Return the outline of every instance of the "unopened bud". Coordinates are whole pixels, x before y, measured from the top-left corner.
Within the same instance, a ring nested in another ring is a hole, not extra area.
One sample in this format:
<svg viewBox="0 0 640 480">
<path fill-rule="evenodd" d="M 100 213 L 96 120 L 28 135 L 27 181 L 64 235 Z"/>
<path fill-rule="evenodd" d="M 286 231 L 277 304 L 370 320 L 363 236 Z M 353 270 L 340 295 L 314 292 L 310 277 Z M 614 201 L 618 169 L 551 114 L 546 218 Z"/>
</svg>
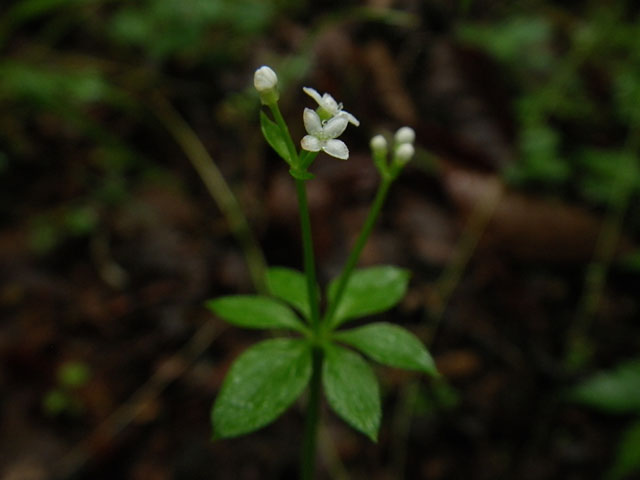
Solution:
<svg viewBox="0 0 640 480">
<path fill-rule="evenodd" d="M 269 66 L 263 66 L 256 70 L 254 77 L 254 85 L 257 90 L 262 93 L 267 90 L 271 90 L 277 86 L 278 79 L 276 74 Z"/>
<path fill-rule="evenodd" d="M 374 152 L 385 151 L 386 151 L 387 147 L 387 142 L 385 138 L 381 135 L 376 135 L 371 139 L 370 143 L 370 147 Z"/>
<path fill-rule="evenodd" d="M 404 126 L 397 131 L 395 135 L 395 140 L 397 144 L 413 144 L 415 140 L 415 131 L 410 127 Z"/>
<path fill-rule="evenodd" d="M 404 165 L 411 160 L 415 152 L 414 146 L 410 143 L 403 143 L 397 147 L 395 154 L 395 158 L 397 163 Z"/>
<path fill-rule="evenodd" d="M 262 66 L 254 72 L 254 86 L 259 93 L 263 104 L 271 104 L 278 101 L 279 95 L 277 88 L 278 80 L 276 73 L 268 66 Z"/>
</svg>

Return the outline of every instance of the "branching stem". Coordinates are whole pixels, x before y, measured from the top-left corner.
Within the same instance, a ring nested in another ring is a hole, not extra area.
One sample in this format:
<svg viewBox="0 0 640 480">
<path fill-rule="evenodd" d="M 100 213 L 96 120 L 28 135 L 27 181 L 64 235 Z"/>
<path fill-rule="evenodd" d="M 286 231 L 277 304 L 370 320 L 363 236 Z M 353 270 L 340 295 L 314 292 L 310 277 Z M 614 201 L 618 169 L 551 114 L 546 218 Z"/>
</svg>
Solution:
<svg viewBox="0 0 640 480">
<path fill-rule="evenodd" d="M 379 186 L 374 200 L 363 227 L 350 253 L 338 283 L 334 297 L 331 301 L 324 319 L 323 324 L 327 329 L 331 326 L 335 313 L 344 293 L 347 283 L 359 259 L 363 249 L 370 235 L 386 199 L 390 185 L 393 181 L 391 177 L 384 176 Z"/>
</svg>

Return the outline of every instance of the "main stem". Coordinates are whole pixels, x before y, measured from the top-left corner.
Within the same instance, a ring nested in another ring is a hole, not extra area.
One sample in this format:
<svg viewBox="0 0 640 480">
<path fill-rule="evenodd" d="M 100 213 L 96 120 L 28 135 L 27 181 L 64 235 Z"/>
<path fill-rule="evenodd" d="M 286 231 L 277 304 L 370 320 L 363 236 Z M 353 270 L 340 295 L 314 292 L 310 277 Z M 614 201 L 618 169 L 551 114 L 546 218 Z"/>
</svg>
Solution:
<svg viewBox="0 0 640 480">
<path fill-rule="evenodd" d="M 306 421 L 301 460 L 301 478 L 307 480 L 312 479 L 314 473 L 320 400 L 322 359 L 323 355 L 321 348 L 315 345 L 313 349 L 312 366 L 312 374 L 308 400 Z M 304 261 L 304 267 L 311 313 L 311 325 L 315 340 L 317 341 L 320 327 L 319 304 L 310 219 L 305 182 L 296 178 L 296 186 L 300 216 Z"/>
<path fill-rule="evenodd" d="M 323 356 L 322 348 L 315 346 L 313 350 L 311 378 L 300 469 L 302 480 L 312 480 L 314 475 L 317 444 L 317 435 L 320 407 L 321 375 Z M 303 244 L 305 273 L 311 310 L 311 325 L 316 341 L 320 335 L 319 303 L 317 293 L 315 267 L 310 220 L 305 183 L 301 180 L 296 180 Z M 355 267 L 366 242 L 371 233 L 385 200 L 393 177 L 385 176 L 379 186 L 373 203 L 362 230 L 353 247 L 339 281 L 335 296 L 324 321 L 324 328 L 328 328 L 332 318 L 340 301 L 349 278 Z"/>
<path fill-rule="evenodd" d="M 323 353 L 321 349 L 316 347 L 313 351 L 312 355 L 312 377 L 311 377 L 303 443 L 300 470 L 300 478 L 303 480 L 312 480 L 314 477 L 316 452 L 317 448 L 317 434 L 319 421 L 320 411 L 321 373 L 322 369 Z"/>
<path fill-rule="evenodd" d="M 392 181 L 391 177 L 384 176 L 378 188 L 375 198 L 364 225 L 350 253 L 338 283 L 334 297 L 329 306 L 324 322 L 325 328 L 330 328 L 332 319 L 340 302 L 349 279 L 358 261 L 362 251 L 371 233 L 385 200 Z"/>
<path fill-rule="evenodd" d="M 304 266 L 311 317 L 310 321 L 313 334 L 312 373 L 309 394 L 300 468 L 301 472 L 300 477 L 304 480 L 311 480 L 314 474 L 320 401 L 321 381 L 321 374 L 323 355 L 322 349 L 318 344 L 320 329 L 320 315 L 310 217 L 305 181 L 295 178 L 298 201 L 303 248 Z M 286 124 L 280 111 L 277 102 L 269 105 L 277 124 L 283 133 L 290 158 L 290 164 L 292 168 L 299 168 L 301 160 L 297 153 Z M 311 162 L 312 158 L 308 155 L 303 157 Z"/>
<path fill-rule="evenodd" d="M 319 325 L 319 304 L 313 247 L 310 217 L 307 198 L 305 181 L 297 179 L 295 179 L 298 199 L 301 229 L 303 247 L 304 267 L 311 313 L 311 326 L 313 331 L 317 334 Z"/>
</svg>

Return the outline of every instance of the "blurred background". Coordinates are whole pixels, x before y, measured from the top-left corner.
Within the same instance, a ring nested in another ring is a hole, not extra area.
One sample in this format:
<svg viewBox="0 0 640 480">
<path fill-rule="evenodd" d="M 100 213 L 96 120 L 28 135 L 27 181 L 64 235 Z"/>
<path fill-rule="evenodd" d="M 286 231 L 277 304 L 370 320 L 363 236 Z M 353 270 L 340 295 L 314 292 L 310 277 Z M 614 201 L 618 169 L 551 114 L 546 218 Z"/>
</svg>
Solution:
<svg viewBox="0 0 640 480">
<path fill-rule="evenodd" d="M 635 1 L 353 0 L 315 2 L 300 0 L 6 0 L 0 8 L 0 477 L 12 480 L 69 479 L 232 479 L 295 478 L 303 423 L 301 403 L 269 427 L 243 438 L 212 443 L 208 412 L 232 359 L 263 334 L 226 327 L 203 308 L 204 300 L 224 294 L 253 292 L 261 263 L 302 268 L 295 190 L 284 164 L 262 140 L 258 122 L 259 100 L 252 87 L 253 70 L 266 63 L 279 72 L 282 108 L 296 141 L 303 136 L 302 109 L 314 105 L 301 86 L 329 92 L 362 122 L 343 136 L 352 153 L 347 163 L 321 154 L 312 169 L 317 178 L 308 184 L 320 282 L 336 276 L 361 225 L 379 179 L 367 151 L 370 137 L 408 124 L 417 131 L 417 155 L 398 180 L 360 263 L 401 265 L 413 271 L 409 295 L 395 311 L 379 317 L 411 329 L 429 346 L 444 377 L 439 382 L 391 369 L 378 368 L 385 410 L 379 444 L 372 444 L 324 409 L 318 479 L 631 479 L 640 472 L 640 358 L 639 289 L 640 5 Z M 249 235 L 234 199 L 246 216 Z"/>
</svg>

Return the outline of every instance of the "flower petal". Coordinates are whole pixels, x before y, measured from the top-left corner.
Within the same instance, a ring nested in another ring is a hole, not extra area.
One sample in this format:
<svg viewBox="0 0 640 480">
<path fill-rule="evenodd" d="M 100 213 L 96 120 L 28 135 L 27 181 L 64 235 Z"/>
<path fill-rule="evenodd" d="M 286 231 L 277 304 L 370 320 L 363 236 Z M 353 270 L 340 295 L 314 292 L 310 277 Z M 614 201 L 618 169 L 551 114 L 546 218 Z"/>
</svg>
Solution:
<svg viewBox="0 0 640 480">
<path fill-rule="evenodd" d="M 353 115 L 343 110 L 343 111 L 340 112 L 341 114 L 346 116 L 348 120 L 348 122 L 352 124 L 357 127 L 360 123 Z"/>
<path fill-rule="evenodd" d="M 315 152 L 320 151 L 322 144 L 319 139 L 311 135 L 307 135 L 302 138 L 301 143 L 301 147 L 305 150 Z"/>
<path fill-rule="evenodd" d="M 319 104 L 332 115 L 336 115 L 341 109 L 336 100 L 329 94 L 325 93 L 322 97 L 322 103 Z"/>
<path fill-rule="evenodd" d="M 334 139 L 330 139 L 323 143 L 322 150 L 329 155 L 344 160 L 348 159 L 349 155 L 349 150 L 345 143 L 340 140 Z"/>
<path fill-rule="evenodd" d="M 308 95 L 314 99 L 318 104 L 318 105 L 322 106 L 323 99 L 322 98 L 318 92 L 314 89 L 309 87 L 303 87 L 303 91 Z"/>
<path fill-rule="evenodd" d="M 336 138 L 340 136 L 344 131 L 348 125 L 349 121 L 347 116 L 341 113 L 336 116 L 330 119 L 324 124 L 323 129 L 324 136 L 327 138 Z"/>
<path fill-rule="evenodd" d="M 323 129 L 320 118 L 317 113 L 313 110 L 305 107 L 303 114 L 303 120 L 306 131 L 311 135 L 317 136 L 323 133 Z"/>
</svg>

